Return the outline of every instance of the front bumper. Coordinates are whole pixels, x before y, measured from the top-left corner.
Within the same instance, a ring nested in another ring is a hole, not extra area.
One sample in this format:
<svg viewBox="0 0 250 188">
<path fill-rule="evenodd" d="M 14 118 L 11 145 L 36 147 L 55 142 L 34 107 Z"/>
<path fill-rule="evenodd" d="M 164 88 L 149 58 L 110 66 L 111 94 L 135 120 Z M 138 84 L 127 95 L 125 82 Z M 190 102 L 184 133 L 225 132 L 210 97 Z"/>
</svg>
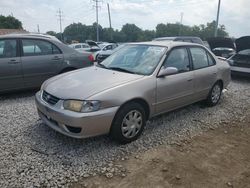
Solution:
<svg viewBox="0 0 250 188">
<path fill-rule="evenodd" d="M 44 123 L 55 130 L 67 136 L 78 138 L 86 138 L 109 133 L 113 118 L 119 107 L 113 107 L 99 110 L 99 111 L 88 113 L 79 113 L 65 110 L 61 107 L 63 102 L 62 100 L 59 100 L 57 104 L 53 105 L 47 104 L 41 97 L 41 92 L 37 92 L 35 98 L 38 114 Z"/>
</svg>

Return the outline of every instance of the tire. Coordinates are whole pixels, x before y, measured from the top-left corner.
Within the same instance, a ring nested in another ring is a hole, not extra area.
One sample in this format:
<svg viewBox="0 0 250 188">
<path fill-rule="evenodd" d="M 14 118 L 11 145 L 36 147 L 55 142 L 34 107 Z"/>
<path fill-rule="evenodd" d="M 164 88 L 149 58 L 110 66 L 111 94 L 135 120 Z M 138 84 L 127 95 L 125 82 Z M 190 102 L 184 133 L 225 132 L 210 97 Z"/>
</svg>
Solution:
<svg viewBox="0 0 250 188">
<path fill-rule="evenodd" d="M 142 133 L 146 123 L 146 114 L 144 108 L 139 104 L 134 102 L 130 102 L 132 103 L 125 104 L 117 113 L 113 121 L 110 132 L 110 135 L 112 139 L 122 144 L 130 143 L 131 142 L 137 139 L 141 134 Z"/>
<path fill-rule="evenodd" d="M 213 106 L 217 105 L 221 97 L 222 91 L 222 84 L 220 82 L 216 82 L 213 86 L 207 98 L 206 102 L 208 106 Z"/>
</svg>

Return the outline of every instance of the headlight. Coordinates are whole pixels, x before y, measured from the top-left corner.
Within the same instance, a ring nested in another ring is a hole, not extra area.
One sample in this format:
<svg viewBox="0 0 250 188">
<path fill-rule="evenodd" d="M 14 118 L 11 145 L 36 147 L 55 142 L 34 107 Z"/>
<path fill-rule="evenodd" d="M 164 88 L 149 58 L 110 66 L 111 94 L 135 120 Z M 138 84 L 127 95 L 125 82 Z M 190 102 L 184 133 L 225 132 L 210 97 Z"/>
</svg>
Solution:
<svg viewBox="0 0 250 188">
<path fill-rule="evenodd" d="M 83 113 L 89 112 L 98 111 L 100 107 L 100 101 L 88 101 L 72 100 L 65 100 L 63 104 L 64 109 L 77 112 L 85 112 Z"/>
</svg>

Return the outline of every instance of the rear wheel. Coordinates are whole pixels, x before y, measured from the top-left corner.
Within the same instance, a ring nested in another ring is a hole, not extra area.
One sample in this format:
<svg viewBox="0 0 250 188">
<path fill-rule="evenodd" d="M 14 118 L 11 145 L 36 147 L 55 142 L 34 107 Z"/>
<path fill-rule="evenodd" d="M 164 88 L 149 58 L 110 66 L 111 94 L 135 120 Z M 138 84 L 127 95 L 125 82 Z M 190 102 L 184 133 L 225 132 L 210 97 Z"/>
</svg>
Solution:
<svg viewBox="0 0 250 188">
<path fill-rule="evenodd" d="M 146 118 L 145 111 L 141 105 L 137 103 L 128 103 L 120 109 L 116 115 L 111 128 L 110 135 L 114 140 L 119 142 L 120 143 L 125 144 L 133 141 L 137 139 L 141 134 L 143 130 L 146 123 Z"/>
<path fill-rule="evenodd" d="M 222 89 L 222 84 L 220 82 L 216 82 L 212 88 L 208 96 L 207 100 L 207 104 L 210 106 L 216 106 L 214 105 L 218 104 L 219 101 L 221 97 Z"/>
</svg>

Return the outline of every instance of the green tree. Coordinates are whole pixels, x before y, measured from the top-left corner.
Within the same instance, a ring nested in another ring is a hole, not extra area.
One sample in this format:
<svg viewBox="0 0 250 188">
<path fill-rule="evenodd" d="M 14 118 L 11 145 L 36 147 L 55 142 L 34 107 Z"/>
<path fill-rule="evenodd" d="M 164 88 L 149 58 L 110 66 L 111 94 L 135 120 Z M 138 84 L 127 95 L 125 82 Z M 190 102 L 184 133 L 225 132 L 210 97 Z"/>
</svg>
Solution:
<svg viewBox="0 0 250 188">
<path fill-rule="evenodd" d="M 141 34 L 142 34 L 142 30 L 134 24 L 128 24 L 128 23 L 124 25 L 123 26 L 121 30 L 121 31 L 125 36 L 125 41 L 128 42 L 138 41 Z"/>
<path fill-rule="evenodd" d="M 52 36 L 56 36 L 58 34 L 54 31 L 48 31 L 45 33 Z"/>
<path fill-rule="evenodd" d="M 15 18 L 16 17 L 10 16 L 6 16 L 0 15 L 0 29 L 22 29 L 22 22 Z"/>
</svg>

